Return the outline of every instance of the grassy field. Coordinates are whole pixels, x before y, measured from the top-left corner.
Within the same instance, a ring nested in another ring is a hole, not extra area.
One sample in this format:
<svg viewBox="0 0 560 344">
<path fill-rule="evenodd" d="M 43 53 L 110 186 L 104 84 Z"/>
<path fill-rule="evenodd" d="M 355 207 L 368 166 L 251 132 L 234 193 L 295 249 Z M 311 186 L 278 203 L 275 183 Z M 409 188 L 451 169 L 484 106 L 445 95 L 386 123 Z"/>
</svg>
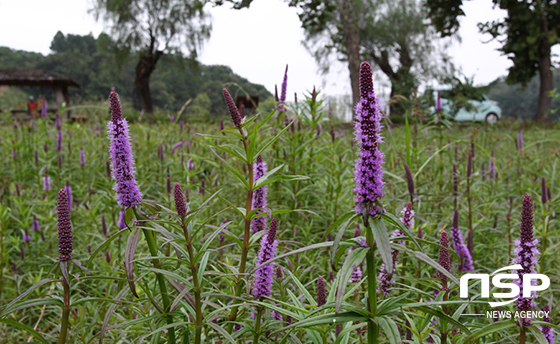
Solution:
<svg viewBox="0 0 560 344">
<path fill-rule="evenodd" d="M 364 238 L 366 229 L 354 211 L 354 162 L 358 156 L 352 126 L 323 116 L 322 120 L 304 120 L 326 109 L 310 100 L 294 109 L 300 119 L 287 128 L 283 113 L 261 114 L 254 122 L 246 124 L 250 145 L 246 152 L 229 119 L 225 119 L 225 136 L 220 131 L 220 123 L 166 121 L 150 124 L 144 119 L 129 126 L 136 167 L 136 175 L 145 203 L 123 213 L 129 228 L 119 229 L 119 209 L 110 173 L 106 122 L 61 123 L 61 145 L 57 143 L 58 132 L 55 121 L 15 122 L 5 113 L 0 133 L 3 158 L 0 191 L 0 343 L 57 342 L 64 307 L 64 279 L 69 281 L 68 343 L 191 343 L 199 336 L 204 343 L 233 342 L 354 343 L 366 341 L 366 325 L 374 323 L 367 320 L 367 269 L 362 267 L 364 278 L 357 282 L 349 281 L 351 272 L 364 261 L 369 251 L 354 240 L 356 226 Z M 395 278 L 388 295 L 377 293 L 377 313 L 374 319 L 381 343 L 441 343 L 467 343 L 467 339 L 484 343 L 518 343 L 521 339 L 516 319 L 487 319 L 486 311 L 494 310 L 481 298 L 479 285 L 471 286 L 471 303 L 459 298 L 459 286 L 449 279 L 450 292 L 443 292 L 442 280 L 436 277 L 440 234 L 451 229 L 454 209 L 459 213 L 459 227 L 466 241 L 471 229 L 473 263 L 477 273 L 490 273 L 509 264 L 515 255 L 513 242 L 519 238 L 523 194 L 532 195 L 534 206 L 534 234 L 541 252 L 537 271 L 551 277 L 551 287 L 541 293 L 534 310 L 550 304 L 552 323 L 558 325 L 560 226 L 556 211 L 560 203 L 559 169 L 560 149 L 560 127 L 526 125 L 522 130 L 522 149 L 518 148 L 519 123 L 453 125 L 450 129 L 419 123 L 413 117 L 408 125 L 383 129 L 384 142 L 379 147 L 385 155 L 383 203 L 386 213 L 401 217 L 401 211 L 411 199 L 415 222 L 410 231 L 416 237 L 421 226 L 422 238 L 417 247 L 411 239 L 390 239 L 397 258 Z M 268 177 L 267 218 L 278 218 L 277 249 L 271 298 L 259 299 L 251 296 L 262 232 L 252 233 L 245 248 L 245 226 L 254 214 L 246 214 L 250 169 L 260 149 L 268 170 L 279 169 Z M 69 264 L 70 275 L 62 277 L 57 248 L 57 192 L 68 184 L 72 191 L 73 259 L 81 263 Z M 184 222 L 177 216 L 173 194 L 176 181 L 188 192 L 189 215 Z M 542 343 L 537 319 L 527 331 L 526 343 Z M 317 306 L 317 278 L 326 280 L 326 304 Z M 414 181 L 415 196 L 410 196 L 403 163 L 408 162 Z M 451 275 L 460 279 L 459 255 L 451 253 Z M 542 177 L 550 191 L 546 204 L 541 201 Z M 471 177 L 466 182 L 469 153 L 473 152 Z M 378 272 L 384 249 L 379 248 L 375 257 Z M 389 236 L 395 231 L 395 224 L 385 218 Z M 157 260 L 147 243 L 148 235 L 155 245 Z M 50 177 L 50 190 L 44 190 L 45 175 Z M 515 311 L 515 303 L 499 308 Z M 453 166 L 458 172 L 454 190 Z"/>
</svg>

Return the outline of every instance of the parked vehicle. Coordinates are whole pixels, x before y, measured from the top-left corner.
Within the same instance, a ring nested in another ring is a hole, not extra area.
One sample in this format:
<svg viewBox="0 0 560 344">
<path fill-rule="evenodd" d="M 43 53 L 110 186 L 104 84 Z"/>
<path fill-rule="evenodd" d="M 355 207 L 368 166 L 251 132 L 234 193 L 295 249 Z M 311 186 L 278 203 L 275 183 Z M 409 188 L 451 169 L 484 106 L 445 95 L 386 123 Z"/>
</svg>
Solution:
<svg viewBox="0 0 560 344">
<path fill-rule="evenodd" d="M 437 104 L 438 92 L 440 97 L 442 112 L 448 115 L 455 121 L 486 121 L 491 124 L 496 123 L 502 116 L 502 109 L 497 101 L 490 100 L 487 96 L 483 94 L 477 99 L 471 99 L 467 101 L 470 106 L 464 106 L 457 108 L 454 104 L 452 100 L 446 98 L 446 93 L 450 92 L 450 88 L 435 88 L 433 91 L 433 96 Z M 431 114 L 436 114 L 436 107 L 432 106 L 429 110 Z"/>
</svg>

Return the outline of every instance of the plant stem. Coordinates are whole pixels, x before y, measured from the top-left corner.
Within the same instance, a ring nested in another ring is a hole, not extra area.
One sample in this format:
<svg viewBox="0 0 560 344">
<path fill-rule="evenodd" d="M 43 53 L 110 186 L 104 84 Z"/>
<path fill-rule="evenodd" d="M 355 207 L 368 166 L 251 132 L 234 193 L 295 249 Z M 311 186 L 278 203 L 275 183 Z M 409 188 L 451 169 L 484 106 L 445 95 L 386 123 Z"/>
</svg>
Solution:
<svg viewBox="0 0 560 344">
<path fill-rule="evenodd" d="M 366 258 L 367 269 L 368 295 L 368 306 L 371 318 L 375 317 L 377 312 L 376 278 L 374 242 L 373 234 L 366 217 L 364 225 L 366 226 L 366 242 L 369 247 Z M 368 344 L 377 344 L 378 342 L 379 329 L 377 325 L 374 321 L 368 321 Z M 365 210 L 369 212 L 369 209 Z"/>
<path fill-rule="evenodd" d="M 251 220 L 247 216 L 252 209 L 253 189 L 254 180 L 253 167 L 253 163 L 247 163 L 247 167 L 249 175 L 249 189 L 247 193 L 245 217 L 245 223 L 243 243 L 239 272 L 235 287 L 235 296 L 239 297 L 241 295 L 242 287 L 242 277 L 245 272 L 246 263 L 249 247 L 250 232 Z M 228 333 L 231 333 L 233 328 L 233 323 L 236 319 L 237 315 L 238 307 L 234 305 L 229 316 L 230 323 L 228 325 Z M 248 142 L 246 136 L 243 142 L 246 153 L 248 149 Z M 235 305 L 241 301 L 237 297 L 232 302 Z"/>
<path fill-rule="evenodd" d="M 194 289 L 195 299 L 196 326 L 195 335 L 195 344 L 201 344 L 202 320 L 202 314 L 201 293 L 201 289 L 200 284 L 198 278 L 198 271 L 197 266 L 194 262 L 195 257 L 190 236 L 187 227 L 184 223 L 184 218 L 182 218 L 182 222 L 181 224 L 184 234 L 187 245 L 192 276 Z"/>
<path fill-rule="evenodd" d="M 160 293 L 162 297 L 164 311 L 169 313 L 169 308 L 170 304 L 165 282 L 164 276 L 159 273 L 156 273 L 156 278 L 158 282 Z M 146 229 L 142 229 L 146 239 L 149 249 L 150 253 L 153 257 L 157 257 L 157 248 L 155 240 L 150 231 Z M 168 331 L 168 337 L 169 343 L 173 344 L 176 342 L 175 337 L 175 331 L 173 327 L 170 327 Z M 166 315 L 167 324 L 169 325 L 173 324 L 173 317 L 170 313 Z M 154 259 L 153 262 L 154 267 L 159 268 L 161 264 L 159 259 Z"/>
<path fill-rule="evenodd" d="M 260 333 L 261 319 L 263 310 L 262 306 L 259 306 L 257 311 L 256 313 L 255 324 L 255 328 L 254 335 L 253 344 L 258 344 L 259 340 Z"/>
<path fill-rule="evenodd" d="M 519 344 L 525 344 L 526 338 L 526 334 L 525 329 L 522 325 L 520 332 L 519 340 Z"/>
<path fill-rule="evenodd" d="M 62 310 L 61 329 L 58 344 L 65 344 L 68 330 L 68 326 L 70 310 L 70 288 L 68 282 L 63 277 L 62 281 L 63 287 L 64 292 L 63 299 L 64 304 Z"/>
</svg>

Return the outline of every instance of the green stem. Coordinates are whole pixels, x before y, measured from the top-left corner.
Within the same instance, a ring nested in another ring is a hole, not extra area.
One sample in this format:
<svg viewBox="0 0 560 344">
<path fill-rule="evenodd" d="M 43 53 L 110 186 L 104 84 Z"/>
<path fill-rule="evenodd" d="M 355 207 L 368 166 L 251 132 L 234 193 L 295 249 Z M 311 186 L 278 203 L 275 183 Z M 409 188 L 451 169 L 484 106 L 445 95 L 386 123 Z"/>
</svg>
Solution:
<svg viewBox="0 0 560 344">
<path fill-rule="evenodd" d="M 169 309 L 170 303 L 166 287 L 165 282 L 164 276 L 159 273 L 156 273 L 156 276 L 162 298 L 165 313 L 169 312 Z M 153 257 L 157 257 L 157 247 L 155 241 L 155 239 L 150 231 L 146 229 L 142 229 L 146 239 L 149 249 L 150 253 Z M 173 327 L 170 327 L 168 331 L 168 337 L 169 343 L 174 344 L 176 343 L 175 335 L 175 331 Z M 169 325 L 173 324 L 173 316 L 168 313 L 166 316 L 167 324 Z M 154 267 L 159 268 L 161 264 L 159 259 L 154 259 L 153 262 Z M 134 209 L 134 210 L 136 214 L 136 209 Z"/>
<path fill-rule="evenodd" d="M 242 277 L 245 272 L 246 263 L 249 247 L 250 232 L 251 220 L 247 218 L 244 219 L 245 223 L 243 244 L 239 272 L 235 287 L 235 296 L 238 297 L 233 300 L 234 306 L 231 311 L 229 317 L 230 322 L 228 325 L 228 333 L 231 333 L 233 328 L 233 322 L 236 320 L 238 308 L 237 304 L 240 302 L 239 297 L 241 295 L 242 287 Z M 249 175 L 249 189 L 247 193 L 246 208 L 245 214 L 249 214 L 252 209 L 253 189 L 254 178 L 253 173 L 253 164 L 248 162 L 247 167 Z M 248 143 L 246 139 L 243 141 L 246 153 L 248 149 Z"/>
<path fill-rule="evenodd" d="M 62 281 L 64 293 L 63 300 L 64 304 L 62 308 L 62 312 L 61 327 L 59 339 L 58 344 L 65 344 L 68 330 L 68 326 L 70 310 L 70 288 L 68 283 L 63 277 Z"/>
<path fill-rule="evenodd" d="M 259 340 L 260 333 L 261 319 L 263 311 L 263 310 L 262 306 L 259 306 L 259 307 L 256 314 L 255 322 L 255 328 L 254 335 L 253 344 L 258 344 Z"/>
<path fill-rule="evenodd" d="M 367 275 L 368 289 L 368 306 L 371 318 L 375 317 L 377 313 L 376 277 L 376 273 L 374 243 L 373 233 L 366 219 L 365 223 L 366 229 L 366 242 L 369 247 L 366 258 L 367 269 L 368 277 Z M 378 342 L 379 329 L 377 325 L 374 321 L 368 321 L 368 344 L 377 344 Z"/>
<path fill-rule="evenodd" d="M 520 331 L 519 344 L 525 344 L 526 340 L 526 335 L 525 328 L 522 326 Z"/>
<path fill-rule="evenodd" d="M 182 218 L 182 222 L 181 224 L 184 234 L 187 245 L 187 248 L 189 256 L 190 265 L 193 281 L 195 300 L 196 325 L 195 334 L 195 344 L 201 344 L 202 321 L 202 317 L 201 290 L 200 283 L 198 277 L 198 270 L 197 266 L 194 262 L 195 255 L 193 249 L 191 239 L 187 227 L 184 223 L 184 218 Z"/>
</svg>

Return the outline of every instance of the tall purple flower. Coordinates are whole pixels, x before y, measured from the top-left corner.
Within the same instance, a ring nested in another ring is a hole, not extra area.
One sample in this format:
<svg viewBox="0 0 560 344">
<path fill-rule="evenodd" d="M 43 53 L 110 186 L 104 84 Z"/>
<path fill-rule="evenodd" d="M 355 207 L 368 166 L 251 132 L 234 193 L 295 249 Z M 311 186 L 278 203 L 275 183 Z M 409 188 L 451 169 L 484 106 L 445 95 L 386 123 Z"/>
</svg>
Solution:
<svg viewBox="0 0 560 344">
<path fill-rule="evenodd" d="M 65 190 L 67 194 L 69 210 L 70 212 L 72 209 L 73 198 L 72 195 L 72 189 L 69 184 L 69 181 L 67 181 L 65 186 L 64 187 Z"/>
<path fill-rule="evenodd" d="M 187 210 L 184 198 L 182 189 L 179 183 L 175 183 L 174 188 L 174 199 L 177 212 L 178 215 L 183 218 L 187 215 Z"/>
<path fill-rule="evenodd" d="M 320 307 L 326 304 L 327 295 L 326 291 L 325 282 L 322 276 L 319 276 L 317 280 L 317 305 Z"/>
<path fill-rule="evenodd" d="M 115 180 L 115 190 L 117 194 L 117 201 L 120 206 L 126 208 L 135 206 L 142 201 L 142 195 L 139 189 L 134 175 L 135 171 L 127 121 L 122 116 L 121 107 L 118 95 L 115 91 L 111 91 L 110 97 L 112 120 L 108 122 L 108 132 L 111 143 L 110 144 L 109 152 L 112 164 L 113 177 Z"/>
<path fill-rule="evenodd" d="M 521 125 L 518 132 L 517 141 L 517 149 L 521 151 L 523 150 L 523 134 Z"/>
<path fill-rule="evenodd" d="M 36 232 L 40 231 L 40 225 L 38 219 L 37 220 L 36 215 L 33 215 L 32 229 L 35 233 Z"/>
<path fill-rule="evenodd" d="M 543 335 L 547 340 L 549 344 L 554 344 L 554 331 L 550 326 L 544 325 L 540 328 L 540 329 Z M 550 313 L 550 309 L 548 305 L 546 305 L 542 307 L 542 311 L 548 314 L 542 319 L 544 322 L 551 323 L 551 320 L 549 315 Z"/>
<path fill-rule="evenodd" d="M 258 300 L 270 296 L 273 281 L 274 265 L 273 262 L 262 266 L 255 271 L 255 279 L 253 287 L 253 294 Z M 267 234 L 263 236 L 259 253 L 256 265 L 258 266 L 267 261 L 275 257 L 278 241 L 275 239 L 277 230 L 277 219 L 273 218 L 270 223 L 270 226 Z"/>
<path fill-rule="evenodd" d="M 474 270 L 472 258 L 470 252 L 467 247 L 464 243 L 462 235 L 458 225 L 459 221 L 459 215 L 457 210 L 455 210 L 454 214 L 452 227 L 451 232 L 451 236 L 453 244 L 454 249 L 461 259 L 461 263 L 459 267 L 459 271 L 470 271 Z"/>
<path fill-rule="evenodd" d="M 119 212 L 119 217 L 117 225 L 118 225 L 119 230 L 123 229 L 127 227 L 125 220 L 125 210 L 123 209 L 122 208 Z"/>
<path fill-rule="evenodd" d="M 407 185 L 409 193 L 410 198 L 411 196 L 411 202 L 414 198 L 415 193 L 414 186 L 414 182 L 412 174 L 410 169 L 407 163 L 404 163 L 405 172 L 407 181 Z"/>
<path fill-rule="evenodd" d="M 189 158 L 188 162 L 187 160 L 187 167 L 190 171 L 191 170 L 194 168 L 194 164 L 192 158 Z"/>
<path fill-rule="evenodd" d="M 107 228 L 105 216 L 106 215 L 102 215 L 102 232 L 104 236 L 107 236 L 108 233 Z"/>
<path fill-rule="evenodd" d="M 80 162 L 81 166 L 85 166 L 86 163 L 85 156 L 83 148 L 81 148 L 80 151 Z"/>
<path fill-rule="evenodd" d="M 383 211 L 378 202 L 384 193 L 382 189 L 384 185 L 382 165 L 383 161 L 383 154 L 379 149 L 378 145 L 382 142 L 380 120 L 381 116 L 379 102 L 374 93 L 371 66 L 366 62 L 362 62 L 360 70 L 360 89 L 361 97 L 355 108 L 356 113 L 355 134 L 359 147 L 359 157 L 355 165 L 355 176 L 356 186 L 354 190 L 356 203 L 356 211 L 361 214 L 364 209 L 369 209 L 369 215 L 375 215 Z"/>
<path fill-rule="evenodd" d="M 286 65 L 285 73 L 284 76 L 283 81 L 281 85 L 281 91 L 279 99 L 279 104 L 278 111 L 281 112 L 286 112 L 287 110 L 285 106 L 285 103 L 287 95 L 287 79 L 288 65 Z"/>
<path fill-rule="evenodd" d="M 440 247 L 439 252 L 438 263 L 444 268 L 448 271 L 450 271 L 451 265 L 451 258 L 450 253 L 445 249 Z M 439 244 L 445 248 L 449 248 L 449 243 L 447 231 L 443 230 L 440 236 L 440 240 Z M 444 274 L 440 273 L 439 277 L 443 283 L 446 283 L 448 278 Z"/>
<path fill-rule="evenodd" d="M 31 238 L 28 231 L 27 227 L 25 227 L 23 236 L 22 237 L 23 241 L 26 243 L 28 243 L 31 239 Z"/>
<path fill-rule="evenodd" d="M 522 282 L 524 274 L 532 274 L 536 273 L 535 267 L 538 262 L 537 255 L 540 253 L 537 247 L 538 239 L 533 239 L 533 202 L 530 194 L 525 194 L 523 199 L 522 206 L 520 233 L 520 238 L 515 241 L 517 248 L 513 251 L 518 256 L 512 260 L 512 264 L 520 264 L 523 268 L 515 271 L 518 275 L 519 279 L 514 281 L 520 286 L 520 293 L 516 301 L 517 307 L 520 311 L 528 311 L 537 304 L 533 300 L 539 297 L 535 291 L 530 297 L 523 297 L 523 287 Z M 521 323 L 525 326 L 529 326 L 531 323 L 529 318 L 523 318 Z M 532 280 L 536 283 L 538 281 Z"/>
<path fill-rule="evenodd" d="M 441 114 L 442 110 L 442 106 L 441 97 L 440 91 L 438 91 L 437 95 L 436 106 L 435 104 L 436 112 L 439 114 Z"/>
<path fill-rule="evenodd" d="M 57 208 L 58 216 L 58 228 L 59 250 L 59 261 L 66 261 L 72 259 L 71 254 L 73 249 L 72 226 L 71 228 L 69 205 L 68 196 L 65 189 L 60 189 L 58 195 L 58 204 Z"/>
<path fill-rule="evenodd" d="M 264 208 L 267 206 L 267 186 L 262 186 L 254 191 L 252 202 L 252 209 L 262 208 L 256 212 L 256 215 L 266 212 Z M 256 162 L 253 166 L 253 171 L 255 183 L 267 173 L 267 167 L 261 156 L 259 155 Z M 266 228 L 266 216 L 262 216 L 256 218 L 252 220 L 251 225 L 251 232 L 257 232 Z"/>
<path fill-rule="evenodd" d="M 49 191 L 50 189 L 50 177 L 48 175 L 48 169 L 45 169 L 45 176 L 43 178 L 43 190 L 45 191 Z"/>
<path fill-rule="evenodd" d="M 227 106 L 231 116 L 233 122 L 236 127 L 240 128 L 242 124 L 242 118 L 237 108 L 233 99 L 227 89 L 223 88 L 223 95 Z"/>
<path fill-rule="evenodd" d="M 57 132 L 57 151 L 61 151 L 62 147 L 62 133 L 60 129 Z"/>
<path fill-rule="evenodd" d="M 43 100 L 41 106 L 41 116 L 43 117 L 47 116 L 47 103 L 45 99 L 43 97 Z"/>
</svg>

